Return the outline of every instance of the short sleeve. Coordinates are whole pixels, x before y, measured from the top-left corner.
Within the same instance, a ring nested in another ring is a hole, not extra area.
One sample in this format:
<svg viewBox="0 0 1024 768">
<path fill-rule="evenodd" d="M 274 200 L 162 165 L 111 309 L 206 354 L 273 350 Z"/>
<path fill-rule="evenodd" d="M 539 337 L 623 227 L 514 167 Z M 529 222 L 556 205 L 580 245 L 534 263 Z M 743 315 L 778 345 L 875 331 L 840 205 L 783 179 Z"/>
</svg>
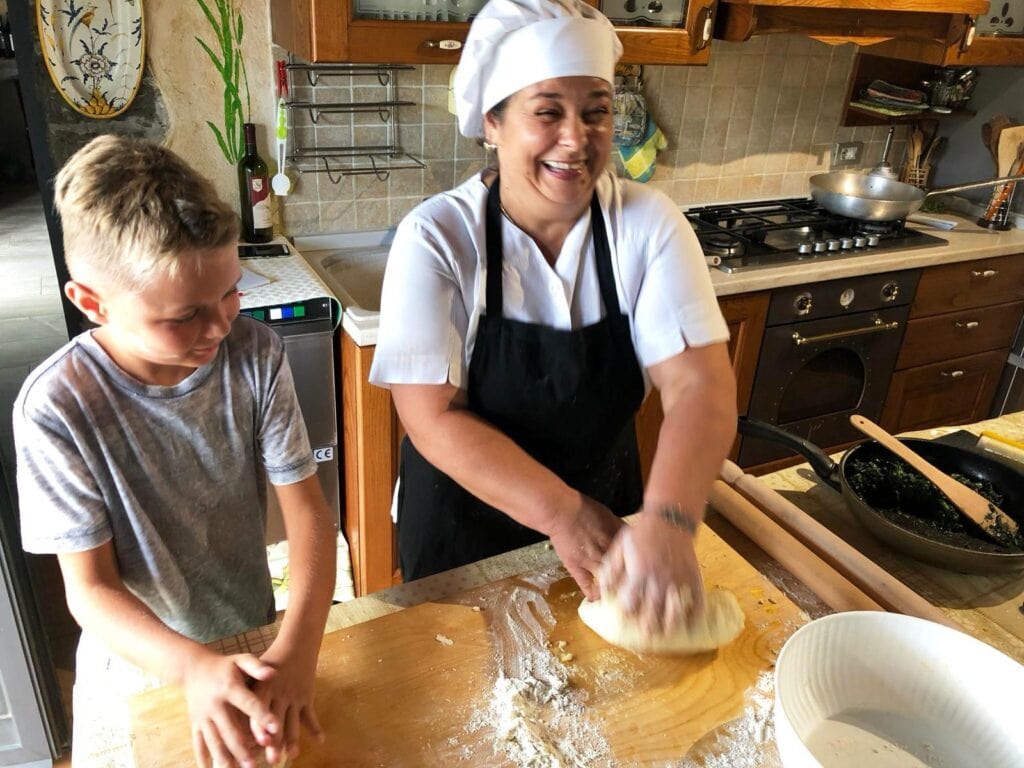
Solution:
<svg viewBox="0 0 1024 768">
<path fill-rule="evenodd" d="M 85 551 L 99 546 L 111 540 L 112 532 L 104 499 L 83 452 L 70 431 L 55 415 L 37 411 L 19 400 L 14 410 L 14 432 L 17 455 L 17 481 L 22 548 L 26 551 L 37 553 L 55 553 Z"/>
<path fill-rule="evenodd" d="M 633 250 L 643 253 L 646 265 L 634 308 L 634 330 L 637 355 L 642 366 L 647 368 L 693 346 L 703 346 L 726 341 L 729 337 L 728 327 L 721 313 L 699 242 L 684 214 L 666 197 L 659 194 L 652 196 L 642 212 L 631 216 L 628 207 L 624 212 L 624 220 L 630 223 Z"/>
<path fill-rule="evenodd" d="M 476 250 L 469 237 L 453 235 L 445 240 L 419 216 L 409 215 L 399 225 L 389 254 L 382 292 L 379 331 L 369 379 L 374 385 L 385 386 L 396 383 L 421 384 L 450 384 L 465 388 L 467 366 L 465 340 L 469 322 L 467 309 L 459 288 L 457 260 L 452 258 L 451 249 L 460 247 L 470 253 Z"/>
</svg>

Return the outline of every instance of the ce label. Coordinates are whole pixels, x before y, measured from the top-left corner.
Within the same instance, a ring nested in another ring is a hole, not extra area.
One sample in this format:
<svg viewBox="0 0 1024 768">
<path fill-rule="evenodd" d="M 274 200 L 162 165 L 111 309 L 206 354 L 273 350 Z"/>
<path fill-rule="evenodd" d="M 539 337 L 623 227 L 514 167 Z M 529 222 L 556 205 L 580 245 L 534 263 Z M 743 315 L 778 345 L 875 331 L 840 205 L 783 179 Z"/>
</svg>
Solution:
<svg viewBox="0 0 1024 768">
<path fill-rule="evenodd" d="M 313 457 L 317 463 L 321 463 L 333 460 L 334 458 L 334 446 L 328 446 L 326 447 L 317 448 L 313 450 Z"/>
</svg>

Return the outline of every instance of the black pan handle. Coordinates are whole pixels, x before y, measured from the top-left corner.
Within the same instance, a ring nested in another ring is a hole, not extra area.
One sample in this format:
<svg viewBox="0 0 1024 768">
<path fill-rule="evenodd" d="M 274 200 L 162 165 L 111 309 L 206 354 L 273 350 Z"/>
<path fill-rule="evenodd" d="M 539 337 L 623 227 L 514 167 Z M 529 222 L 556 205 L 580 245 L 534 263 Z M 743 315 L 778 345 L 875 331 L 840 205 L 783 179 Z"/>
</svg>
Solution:
<svg viewBox="0 0 1024 768">
<path fill-rule="evenodd" d="M 842 488 L 838 475 L 838 465 L 819 447 L 808 441 L 771 424 L 741 415 L 738 420 L 738 432 L 744 436 L 765 440 L 782 445 L 805 458 L 818 476 L 840 493 Z"/>
</svg>

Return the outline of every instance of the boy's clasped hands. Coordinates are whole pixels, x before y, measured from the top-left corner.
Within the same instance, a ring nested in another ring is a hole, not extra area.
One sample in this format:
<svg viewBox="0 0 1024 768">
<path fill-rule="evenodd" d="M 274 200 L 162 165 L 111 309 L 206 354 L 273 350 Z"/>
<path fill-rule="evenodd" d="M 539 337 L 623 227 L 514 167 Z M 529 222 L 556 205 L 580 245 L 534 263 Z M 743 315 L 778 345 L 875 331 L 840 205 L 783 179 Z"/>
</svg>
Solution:
<svg viewBox="0 0 1024 768">
<path fill-rule="evenodd" d="M 302 726 L 321 743 L 325 737 L 313 707 L 314 678 L 316 657 L 309 659 L 303 654 L 288 654 L 272 646 L 261 658 L 249 653 L 224 656 L 204 648 L 186 663 L 183 684 L 191 722 L 194 753 L 201 768 L 232 766 L 252 768 L 260 764 L 260 750 L 267 764 L 274 765 L 298 755 L 300 730 Z"/>
</svg>

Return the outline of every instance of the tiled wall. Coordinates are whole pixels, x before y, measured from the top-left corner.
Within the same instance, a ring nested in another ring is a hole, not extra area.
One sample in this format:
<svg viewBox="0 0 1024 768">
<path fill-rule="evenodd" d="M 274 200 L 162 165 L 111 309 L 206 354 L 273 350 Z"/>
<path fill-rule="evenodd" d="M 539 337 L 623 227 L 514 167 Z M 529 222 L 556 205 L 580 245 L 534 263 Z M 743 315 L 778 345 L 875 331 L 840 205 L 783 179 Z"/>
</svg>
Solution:
<svg viewBox="0 0 1024 768">
<path fill-rule="evenodd" d="M 834 47 L 796 36 L 770 36 L 739 44 L 715 42 L 709 67 L 647 66 L 644 71 L 645 93 L 651 115 L 670 143 L 658 156 L 658 169 L 650 182 L 683 206 L 789 195 L 807 196 L 809 175 L 828 168 L 834 141 L 865 141 L 864 167 L 880 159 L 886 128 L 840 128 L 843 101 L 855 51 L 852 45 Z M 449 188 L 483 165 L 483 149 L 460 136 L 447 107 L 450 66 L 424 66 L 398 73 L 398 97 L 417 104 L 399 109 L 398 143 L 425 162 L 425 169 L 396 171 L 384 182 L 371 175 L 345 177 L 336 185 L 324 174 L 302 173 L 294 193 L 285 200 L 282 212 L 284 230 L 291 235 L 373 229 L 391 226 L 424 197 Z M 315 125 L 306 111 L 293 114 L 292 138 L 302 146 L 344 146 L 386 143 L 387 131 L 376 114 L 322 114 Z M 322 102 L 373 101 L 387 96 L 374 77 L 323 79 L 312 89 L 299 76 L 293 80 L 294 99 Z M 895 165 L 903 148 L 898 141 L 890 155 Z"/>
</svg>

